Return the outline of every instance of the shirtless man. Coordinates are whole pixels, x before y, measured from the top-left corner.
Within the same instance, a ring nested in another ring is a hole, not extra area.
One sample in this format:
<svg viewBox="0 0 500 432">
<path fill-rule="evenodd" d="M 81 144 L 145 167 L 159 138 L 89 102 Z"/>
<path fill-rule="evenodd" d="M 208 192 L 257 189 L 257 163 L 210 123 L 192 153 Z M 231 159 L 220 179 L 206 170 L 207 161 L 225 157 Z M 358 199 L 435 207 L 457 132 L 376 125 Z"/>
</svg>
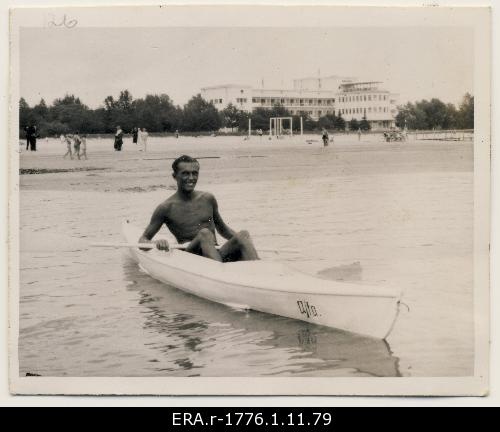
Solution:
<svg viewBox="0 0 500 432">
<path fill-rule="evenodd" d="M 247 231 L 236 232 L 226 225 L 219 213 L 217 201 L 212 194 L 194 190 L 198 180 L 200 166 L 198 161 L 185 155 L 176 159 L 172 164 L 173 172 L 172 176 L 177 181 L 177 192 L 157 207 L 148 226 L 139 240 L 139 243 L 149 243 L 164 223 L 176 238 L 179 244 L 187 243 L 185 251 L 222 262 L 245 260 L 258 260 L 258 255 Z M 169 250 L 169 243 L 165 240 L 157 240 L 156 245 L 159 250 Z M 216 231 L 223 237 L 228 240 L 222 247 L 217 248 Z"/>
</svg>

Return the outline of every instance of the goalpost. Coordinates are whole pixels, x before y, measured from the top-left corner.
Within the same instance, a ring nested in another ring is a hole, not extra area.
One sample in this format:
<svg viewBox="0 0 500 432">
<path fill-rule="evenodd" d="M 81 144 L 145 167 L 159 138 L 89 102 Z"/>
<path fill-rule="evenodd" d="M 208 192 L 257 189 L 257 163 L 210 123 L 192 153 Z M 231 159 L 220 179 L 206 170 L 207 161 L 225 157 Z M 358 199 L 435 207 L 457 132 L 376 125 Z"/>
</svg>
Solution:
<svg viewBox="0 0 500 432">
<path fill-rule="evenodd" d="M 271 117 L 269 121 L 270 121 L 269 126 L 269 138 L 275 137 L 278 138 L 283 137 L 285 129 L 284 126 L 284 122 L 288 121 L 289 128 L 289 132 L 287 135 L 291 137 L 293 136 L 293 117 Z"/>
</svg>

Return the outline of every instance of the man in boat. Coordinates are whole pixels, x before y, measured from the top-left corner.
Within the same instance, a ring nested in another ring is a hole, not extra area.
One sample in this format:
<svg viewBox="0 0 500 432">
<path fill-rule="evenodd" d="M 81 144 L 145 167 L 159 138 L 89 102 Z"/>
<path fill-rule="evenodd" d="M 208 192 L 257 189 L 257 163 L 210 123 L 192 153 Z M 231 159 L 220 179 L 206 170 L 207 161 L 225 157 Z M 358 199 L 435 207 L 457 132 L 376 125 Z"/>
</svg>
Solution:
<svg viewBox="0 0 500 432">
<path fill-rule="evenodd" d="M 184 155 L 175 160 L 172 165 L 173 172 L 172 176 L 177 181 L 177 192 L 170 197 L 156 208 L 148 225 L 138 243 L 150 243 L 164 223 L 176 238 L 178 243 L 185 245 L 185 251 L 221 262 L 226 262 L 244 260 L 259 260 L 258 255 L 248 232 L 244 231 L 236 232 L 225 224 L 218 210 L 218 203 L 212 194 L 195 190 L 199 175 L 200 165 L 197 159 Z M 156 247 L 160 250 L 169 250 L 169 243 L 165 240 L 157 240 Z M 216 231 L 228 241 L 218 249 L 216 237 Z"/>
</svg>

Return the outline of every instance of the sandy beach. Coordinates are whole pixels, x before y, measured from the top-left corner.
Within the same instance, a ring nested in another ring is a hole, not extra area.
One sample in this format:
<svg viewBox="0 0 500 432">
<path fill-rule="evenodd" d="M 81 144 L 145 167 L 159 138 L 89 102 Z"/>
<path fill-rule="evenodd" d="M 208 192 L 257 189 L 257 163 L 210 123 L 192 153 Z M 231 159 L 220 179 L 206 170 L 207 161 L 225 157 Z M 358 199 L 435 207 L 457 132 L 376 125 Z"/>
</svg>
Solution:
<svg viewBox="0 0 500 432">
<path fill-rule="evenodd" d="M 88 160 L 64 160 L 65 147 L 57 140 L 39 140 L 37 153 L 20 151 L 20 191 L 21 261 L 19 358 L 21 375 L 33 373 L 45 376 L 466 376 L 474 372 L 473 268 L 473 147 L 471 142 L 418 141 L 387 144 L 376 134 L 358 139 L 356 135 L 338 136 L 324 149 L 318 136 L 276 140 L 254 137 L 150 138 L 147 154 L 126 138 L 123 152 L 114 152 L 112 139 L 88 139 Z M 249 229 L 258 247 L 301 249 L 297 255 L 268 255 L 267 259 L 282 260 L 303 271 L 338 280 L 352 280 L 376 286 L 402 287 L 404 306 L 394 331 L 386 342 L 256 312 L 243 312 L 202 300 L 166 286 L 145 275 L 123 251 L 64 246 L 88 241 L 121 240 L 120 223 L 124 217 L 145 227 L 155 207 L 175 190 L 170 165 L 181 153 L 197 157 L 202 163 L 198 188 L 215 193 L 223 218 L 233 229 Z"/>
</svg>

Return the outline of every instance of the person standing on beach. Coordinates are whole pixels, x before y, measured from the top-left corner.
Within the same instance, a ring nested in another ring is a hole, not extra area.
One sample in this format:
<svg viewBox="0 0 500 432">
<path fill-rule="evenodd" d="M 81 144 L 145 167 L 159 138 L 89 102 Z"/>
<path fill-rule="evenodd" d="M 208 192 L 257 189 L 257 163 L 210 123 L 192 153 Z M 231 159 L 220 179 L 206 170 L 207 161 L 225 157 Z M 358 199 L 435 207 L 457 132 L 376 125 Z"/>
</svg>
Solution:
<svg viewBox="0 0 500 432">
<path fill-rule="evenodd" d="M 132 130 L 132 135 L 133 143 L 137 145 L 138 144 L 138 140 L 139 128 L 135 127 Z"/>
<path fill-rule="evenodd" d="M 87 134 L 83 134 L 81 137 L 81 148 L 82 154 L 81 152 L 81 157 L 85 157 L 85 160 L 88 160 L 87 153 L 87 145 L 86 141 L 87 137 Z"/>
<path fill-rule="evenodd" d="M 198 160 L 183 154 L 172 163 L 173 177 L 177 183 L 177 191 L 165 201 L 157 207 L 152 216 L 150 223 L 139 240 L 139 243 L 151 243 L 152 239 L 164 224 L 176 238 L 178 243 L 185 244 L 185 251 L 221 262 L 255 260 L 259 259 L 257 252 L 247 231 L 236 232 L 227 226 L 220 215 L 217 201 L 211 193 L 194 191 L 198 180 L 200 166 Z M 170 246 L 166 240 L 157 240 L 156 245 L 157 249 L 168 251 Z M 216 238 L 216 231 L 228 241 L 218 249 Z"/>
<path fill-rule="evenodd" d="M 175 132 L 175 138 L 178 139 L 179 137 L 179 132 L 177 129 Z"/>
<path fill-rule="evenodd" d="M 67 151 L 63 157 L 65 160 L 68 155 L 69 155 L 72 161 L 73 159 L 73 157 L 71 147 L 71 140 L 70 135 L 67 135 L 61 134 L 60 138 L 61 142 L 66 144 L 67 148 Z"/>
<path fill-rule="evenodd" d="M 144 128 L 140 128 L 139 132 L 138 130 L 138 134 L 139 144 L 140 144 L 142 148 L 140 150 L 145 152 L 146 154 L 147 152 L 147 147 L 148 133 L 146 129 Z"/>
<path fill-rule="evenodd" d="M 30 151 L 37 151 L 36 147 L 37 141 L 37 127 L 34 125 L 32 125 L 28 127 L 27 132 L 27 142 L 29 143 L 29 147 Z M 27 149 L 28 151 L 28 146 Z"/>
<path fill-rule="evenodd" d="M 26 137 L 26 151 L 30 150 L 29 149 L 30 141 L 30 126 L 26 126 L 24 129 Z"/>
<path fill-rule="evenodd" d="M 79 132 L 75 132 L 74 136 L 73 134 L 74 149 L 74 153 L 77 157 L 79 161 L 80 159 L 80 153 L 81 139 L 79 135 Z"/>
<path fill-rule="evenodd" d="M 120 151 L 122 150 L 123 140 L 123 136 L 124 134 L 120 126 L 117 126 L 117 132 L 116 130 L 114 145 L 115 151 Z"/>
<path fill-rule="evenodd" d="M 324 127 L 322 131 L 322 138 L 324 147 L 328 146 L 329 138 L 329 136 L 327 131 Z"/>
</svg>

